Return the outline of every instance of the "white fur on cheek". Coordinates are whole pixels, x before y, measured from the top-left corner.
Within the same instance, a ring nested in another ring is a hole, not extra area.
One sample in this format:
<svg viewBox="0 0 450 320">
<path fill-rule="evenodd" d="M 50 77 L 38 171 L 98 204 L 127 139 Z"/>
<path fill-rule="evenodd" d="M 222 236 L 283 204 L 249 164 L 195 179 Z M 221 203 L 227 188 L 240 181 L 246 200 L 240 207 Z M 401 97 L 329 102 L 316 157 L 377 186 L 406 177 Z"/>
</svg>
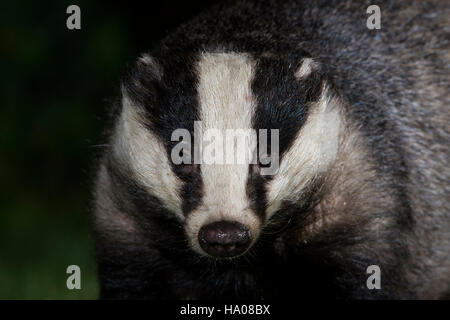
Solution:
<svg viewBox="0 0 450 320">
<path fill-rule="evenodd" d="M 293 144 L 283 157 L 281 161 L 278 173 L 268 186 L 268 200 L 267 219 L 279 209 L 282 200 L 295 201 L 300 197 L 302 191 L 317 175 L 326 171 L 337 155 L 341 122 L 337 98 L 330 98 L 328 94 L 328 89 L 325 88 L 319 101 L 311 107 L 306 121 L 295 139 Z"/>
<path fill-rule="evenodd" d="M 203 132 L 209 129 L 219 129 L 224 135 L 226 129 L 251 129 L 253 116 L 255 111 L 255 103 L 251 90 L 251 85 L 255 64 L 247 55 L 234 53 L 203 53 L 198 65 L 199 80 L 198 91 L 200 106 L 200 116 Z M 201 252 L 197 242 L 197 235 L 200 228 L 205 224 L 221 220 L 237 221 L 246 225 L 250 230 L 254 240 L 258 235 L 260 222 L 253 211 L 249 209 L 249 200 L 246 192 L 249 164 L 205 164 L 201 166 L 204 193 L 201 204 L 189 216 L 186 226 L 187 232 L 195 250 Z M 225 150 L 225 154 L 233 151 Z"/>
<path fill-rule="evenodd" d="M 114 151 L 117 158 L 128 164 L 136 180 L 142 184 L 152 194 L 158 197 L 163 203 L 165 207 L 175 213 L 177 217 L 181 220 L 185 219 L 182 213 L 182 200 L 179 195 L 181 187 L 181 182 L 172 171 L 166 151 L 161 141 L 142 125 L 142 117 L 138 107 L 134 106 L 128 97 L 123 92 L 122 107 L 122 113 L 116 129 L 114 140 Z"/>
</svg>

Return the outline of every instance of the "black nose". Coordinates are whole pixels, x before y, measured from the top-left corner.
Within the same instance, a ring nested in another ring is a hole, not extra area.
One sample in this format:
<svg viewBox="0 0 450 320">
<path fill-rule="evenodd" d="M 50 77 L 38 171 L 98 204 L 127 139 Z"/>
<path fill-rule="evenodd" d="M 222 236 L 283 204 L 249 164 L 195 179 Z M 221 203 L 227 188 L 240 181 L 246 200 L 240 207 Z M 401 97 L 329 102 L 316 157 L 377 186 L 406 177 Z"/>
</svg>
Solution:
<svg viewBox="0 0 450 320">
<path fill-rule="evenodd" d="M 251 240 L 251 234 L 248 228 L 241 223 L 228 221 L 218 221 L 202 227 L 199 232 L 198 237 L 199 243 L 203 250 L 212 256 L 221 257 L 231 257 L 236 256 L 244 252 L 249 247 Z"/>
</svg>

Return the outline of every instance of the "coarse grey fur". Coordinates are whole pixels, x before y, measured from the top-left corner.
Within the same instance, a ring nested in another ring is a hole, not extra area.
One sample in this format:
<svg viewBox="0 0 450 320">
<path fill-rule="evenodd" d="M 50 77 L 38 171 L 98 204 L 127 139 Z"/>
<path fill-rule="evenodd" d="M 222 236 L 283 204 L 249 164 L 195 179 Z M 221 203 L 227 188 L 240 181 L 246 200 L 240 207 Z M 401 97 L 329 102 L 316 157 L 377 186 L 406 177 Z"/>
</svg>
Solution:
<svg viewBox="0 0 450 320">
<path fill-rule="evenodd" d="M 175 113 L 159 100 L 163 96 L 153 87 L 165 80 L 165 89 L 173 98 L 170 103 L 186 106 L 196 105 L 196 75 L 194 66 L 201 53 L 242 53 L 251 56 L 257 67 L 253 88 L 258 103 L 287 101 L 270 93 L 277 92 L 269 78 L 276 77 L 276 65 L 293 75 L 305 58 L 313 60 L 320 84 L 309 90 L 311 96 L 324 94 L 324 86 L 328 87 L 342 117 L 339 151 L 333 165 L 323 174 L 318 174 L 294 201 L 287 197 L 265 222 L 270 206 L 263 208 L 262 219 L 268 232 L 272 224 L 277 231 L 274 237 L 262 238 L 248 258 L 216 265 L 203 258 L 192 259 L 183 229 L 183 223 L 168 216 L 188 216 L 208 190 L 201 190 L 201 176 L 186 176 L 173 169 L 182 181 L 184 193 L 169 203 L 183 202 L 183 212 L 167 212 L 164 200 L 175 196 L 165 190 L 146 191 L 132 176 L 129 161 L 108 149 L 102 157 L 95 192 L 95 216 L 102 298 L 258 298 L 275 297 L 408 298 L 436 299 L 450 297 L 450 161 L 449 27 L 450 1 L 378 1 L 381 11 L 381 30 L 366 29 L 367 9 L 371 1 L 232 1 L 217 5 L 179 28 L 141 60 L 123 83 L 124 93 L 137 107 L 151 135 L 159 140 L 153 143 L 163 150 L 171 131 L 166 123 L 189 124 L 196 114 Z M 371 264 L 380 265 L 382 272 L 382 290 L 367 290 L 365 269 Z M 303 123 L 286 130 L 286 153 Z M 255 185 L 263 185 L 264 197 L 270 197 L 270 181 L 257 181 Z M 267 114 L 258 116 L 259 124 L 274 123 Z M 114 146 L 119 131 L 115 125 L 109 143 Z M 115 111 L 117 123 L 124 109 L 120 105 Z M 258 70 L 268 72 L 266 80 L 258 76 Z M 318 98 L 314 97 L 304 105 L 312 105 Z M 273 282 L 282 282 L 271 292 Z M 309 81 L 302 82 L 306 93 Z"/>
</svg>

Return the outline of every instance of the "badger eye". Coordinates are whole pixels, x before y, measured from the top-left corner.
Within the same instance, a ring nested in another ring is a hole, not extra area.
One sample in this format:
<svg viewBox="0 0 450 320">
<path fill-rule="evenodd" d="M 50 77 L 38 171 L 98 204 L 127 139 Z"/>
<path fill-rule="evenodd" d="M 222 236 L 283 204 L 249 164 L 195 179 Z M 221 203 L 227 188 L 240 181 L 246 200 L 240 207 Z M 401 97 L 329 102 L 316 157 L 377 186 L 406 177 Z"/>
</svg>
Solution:
<svg viewBox="0 0 450 320">
<path fill-rule="evenodd" d="M 268 162 L 264 164 L 260 162 L 259 165 L 259 167 L 263 168 L 267 168 L 271 167 L 271 161 L 268 161 Z"/>
<path fill-rule="evenodd" d="M 258 174 L 258 176 L 261 172 L 261 168 L 270 168 L 272 162 L 270 161 L 265 161 L 265 163 L 263 163 L 260 161 L 259 160 L 257 164 L 251 164 L 250 167 L 250 172 L 254 174 Z"/>
<path fill-rule="evenodd" d="M 187 177 L 196 171 L 199 165 L 191 163 L 193 159 L 191 158 L 193 157 L 189 156 L 185 159 L 184 160 L 185 155 L 189 155 L 188 153 L 184 153 L 186 152 L 182 149 L 181 149 L 178 154 L 178 155 L 182 160 L 182 162 L 174 165 L 174 169 L 177 174 L 182 177 Z M 183 161 L 186 161 L 186 163 L 184 162 Z"/>
<path fill-rule="evenodd" d="M 263 157 L 265 158 L 259 159 L 258 164 L 260 168 L 267 168 L 271 167 L 272 162 L 271 159 L 272 158 L 267 157 Z"/>
<path fill-rule="evenodd" d="M 186 164 L 182 163 L 182 164 L 177 165 L 177 170 L 180 174 L 185 176 L 190 175 L 196 172 L 198 168 L 198 165 L 196 164 Z"/>
</svg>

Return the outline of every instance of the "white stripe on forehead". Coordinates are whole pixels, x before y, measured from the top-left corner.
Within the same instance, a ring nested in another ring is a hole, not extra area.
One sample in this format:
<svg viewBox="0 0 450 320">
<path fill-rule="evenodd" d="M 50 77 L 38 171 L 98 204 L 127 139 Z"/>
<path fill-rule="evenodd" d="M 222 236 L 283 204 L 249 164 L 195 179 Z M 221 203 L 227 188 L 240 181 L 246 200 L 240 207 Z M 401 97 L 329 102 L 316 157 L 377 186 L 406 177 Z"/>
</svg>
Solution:
<svg viewBox="0 0 450 320">
<path fill-rule="evenodd" d="M 233 53 L 202 53 L 197 68 L 199 79 L 198 89 L 199 105 L 199 112 L 203 133 L 209 129 L 219 129 L 225 137 L 225 129 L 251 129 L 255 108 L 255 103 L 251 90 L 251 83 L 254 72 L 255 64 L 248 55 Z M 245 164 L 208 164 L 202 163 L 201 168 L 204 194 L 201 205 L 190 216 L 190 222 L 188 228 L 193 238 L 200 227 L 206 223 L 221 220 L 235 220 L 251 226 L 256 224 L 254 215 L 249 208 L 249 202 L 246 190 L 249 166 Z M 229 151 L 225 146 L 224 155 Z"/>
<path fill-rule="evenodd" d="M 251 90 L 251 83 L 255 65 L 247 55 L 232 53 L 203 53 L 198 65 L 199 81 L 198 89 L 199 101 L 199 112 L 203 131 L 210 129 L 218 129 L 225 136 L 225 129 L 251 129 L 255 106 Z M 205 188 L 204 203 L 209 206 L 214 205 L 219 205 L 218 210 L 226 210 L 225 214 L 241 213 L 248 205 L 246 191 L 248 164 L 202 164 L 201 167 L 203 183 Z M 231 152 L 224 147 L 224 154 Z"/>
<path fill-rule="evenodd" d="M 114 152 L 116 157 L 124 163 L 128 165 L 135 179 L 140 183 L 152 194 L 159 198 L 165 207 L 175 213 L 177 217 L 183 220 L 185 219 L 182 213 L 182 200 L 179 194 L 181 187 L 181 182 L 173 172 L 164 146 L 158 138 L 143 126 L 142 121 L 143 117 L 142 112 L 137 106 L 133 105 L 131 101 L 127 96 L 124 89 L 123 91 L 122 107 L 122 112 L 114 136 Z"/>
</svg>

